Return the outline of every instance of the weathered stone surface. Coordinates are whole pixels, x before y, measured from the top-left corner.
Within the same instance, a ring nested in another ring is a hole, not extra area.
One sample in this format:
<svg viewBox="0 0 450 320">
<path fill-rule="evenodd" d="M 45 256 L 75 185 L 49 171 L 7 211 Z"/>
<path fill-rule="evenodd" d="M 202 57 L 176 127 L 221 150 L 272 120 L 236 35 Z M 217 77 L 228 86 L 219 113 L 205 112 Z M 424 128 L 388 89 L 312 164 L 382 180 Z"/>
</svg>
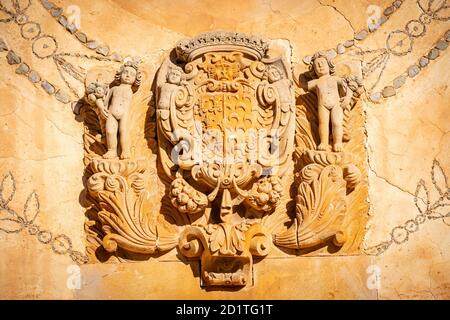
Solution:
<svg viewBox="0 0 450 320">
<path fill-rule="evenodd" d="M 382 93 L 383 97 L 387 98 L 388 97 L 394 96 L 396 93 L 396 91 L 394 87 L 392 86 L 386 86 L 382 91 Z"/>
<path fill-rule="evenodd" d="M 45 80 L 44 79 L 41 83 L 41 87 L 49 94 L 53 94 L 55 91 L 55 90 L 54 86 Z"/>
<path fill-rule="evenodd" d="M 354 39 L 355 38 L 357 40 L 361 40 L 365 39 L 368 35 L 368 34 L 367 30 L 363 30 L 359 32 L 355 35 Z"/>
<path fill-rule="evenodd" d="M 412 77 L 410 78 L 417 76 L 417 75 L 420 71 L 420 70 L 419 66 L 415 65 L 414 65 L 410 67 L 409 67 L 407 71 L 409 77 Z"/>
<path fill-rule="evenodd" d="M 10 50 L 6 56 L 8 63 L 12 65 L 17 64 L 21 62 L 21 59 L 14 51 Z"/>
<path fill-rule="evenodd" d="M 267 296 L 267 292 L 271 292 L 271 299 L 347 299 L 351 297 L 358 299 L 376 299 L 376 290 L 367 289 L 366 282 L 367 275 L 366 270 L 371 263 L 371 258 L 366 256 L 336 257 L 340 264 L 335 264 L 330 259 L 315 257 L 306 259 L 296 258 L 291 260 L 292 268 L 279 277 L 260 271 L 267 270 L 278 270 L 285 266 L 284 259 L 267 259 L 255 265 L 256 273 L 254 286 L 243 291 L 204 291 L 198 285 L 198 278 L 192 277 L 192 269 L 198 270 L 199 266 L 195 263 L 188 265 L 178 262 L 161 262 L 153 261 L 147 264 L 105 264 L 96 266 L 92 265 L 82 266 L 82 273 L 84 277 L 82 290 L 77 290 L 76 295 L 77 299 L 90 299 L 102 297 L 113 299 L 118 299 L 125 296 L 131 299 L 242 299 L 250 297 L 254 299 L 262 299 Z M 179 282 L 174 278 L 152 277 L 151 284 L 155 290 L 144 290 L 150 285 L 149 274 L 163 274 L 168 267 L 175 274 L 179 274 L 181 279 L 186 279 L 184 286 L 193 289 L 187 290 L 178 290 Z M 119 281 L 135 284 L 117 291 Z M 287 297 L 278 289 L 281 287 L 292 293 Z M 313 275 L 319 273 L 325 275 L 314 279 Z M 299 268 L 306 271 L 300 274 L 295 272 Z M 301 290 L 296 289 L 301 286 Z"/>
<path fill-rule="evenodd" d="M 26 74 L 30 69 L 28 65 L 24 63 L 21 63 L 18 68 L 17 68 L 15 72 L 18 74 Z"/>
<path fill-rule="evenodd" d="M 388 241 L 394 228 L 418 217 L 420 212 L 414 201 L 414 196 L 421 179 L 430 193 L 429 200 L 432 206 L 439 198 L 438 194 L 431 195 L 436 191 L 431 174 L 435 175 L 436 186 L 441 186 L 446 177 L 441 174 L 437 180 L 438 167 L 432 161 L 437 160 L 448 176 L 450 162 L 446 154 L 449 147 L 445 104 L 450 93 L 447 83 L 449 76 L 443 76 L 442 67 L 437 61 L 427 66 L 427 73 L 422 72 L 412 81 L 407 81 L 396 96 L 385 100 L 384 103 L 368 110 L 368 143 L 370 147 L 370 196 L 372 200 L 374 212 L 384 212 L 370 220 L 366 247 Z M 448 236 L 446 223 L 426 219 L 415 232 L 410 233 L 406 241 L 399 244 L 394 242 L 386 251 L 376 258 L 376 263 L 381 269 L 382 280 L 380 288 L 381 298 L 395 297 L 404 299 L 415 296 L 429 299 L 436 294 L 435 298 L 442 298 L 449 293 L 441 290 L 450 281 L 449 277 L 442 278 L 430 287 L 430 278 L 427 274 L 433 269 L 432 265 L 436 263 L 440 265 L 437 269 L 443 268 L 442 262 L 448 261 L 450 252 L 442 247 Z M 376 132 L 391 132 L 388 139 Z M 389 212 L 399 212 L 398 216 L 389 218 Z M 426 95 L 417 88 L 428 90 Z M 419 287 L 428 289 L 418 293 Z M 388 157 L 390 161 L 382 160 L 382 157 Z M 410 265 L 405 261 L 411 258 Z M 426 239 L 439 240 L 430 242 Z M 400 268 L 401 264 L 409 267 Z M 441 233 L 440 237 L 432 236 Z M 422 270 L 417 273 L 412 270 Z M 433 105 L 438 107 L 433 110 Z M 382 266 L 385 261 L 387 266 Z"/>
<path fill-rule="evenodd" d="M 32 82 L 35 83 L 39 82 L 41 78 L 40 78 L 39 74 L 35 71 L 33 70 L 32 69 L 28 75 L 28 79 Z"/>
</svg>

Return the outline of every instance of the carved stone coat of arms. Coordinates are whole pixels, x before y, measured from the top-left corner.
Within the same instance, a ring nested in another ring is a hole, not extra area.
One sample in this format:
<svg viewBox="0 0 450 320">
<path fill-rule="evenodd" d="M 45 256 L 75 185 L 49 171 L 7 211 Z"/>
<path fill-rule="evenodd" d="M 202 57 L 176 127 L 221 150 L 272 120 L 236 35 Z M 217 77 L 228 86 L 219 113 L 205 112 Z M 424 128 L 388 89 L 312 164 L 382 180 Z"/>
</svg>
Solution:
<svg viewBox="0 0 450 320">
<path fill-rule="evenodd" d="M 275 211 L 283 195 L 282 177 L 289 164 L 288 160 L 292 156 L 295 125 L 295 101 L 290 66 L 286 58 L 280 55 L 268 58 L 269 43 L 257 37 L 244 37 L 236 33 L 203 34 L 196 38 L 177 43 L 175 63 L 168 59 L 161 70 L 157 82 L 157 116 L 159 148 L 164 172 L 171 178 L 170 195 L 173 206 L 182 214 L 188 215 L 192 225 L 183 231 L 180 237 L 180 250 L 187 257 L 202 257 L 202 279 L 206 285 L 245 285 L 251 278 L 252 256 L 266 256 L 271 246 L 270 236 L 261 224 L 261 220 Z"/>
<path fill-rule="evenodd" d="M 346 151 L 346 145 L 333 150 L 317 138 L 317 121 L 307 114 L 317 114 L 316 105 L 323 92 L 299 94 L 298 81 L 294 81 L 290 47 L 287 40 L 270 40 L 234 32 L 208 32 L 191 39 L 180 40 L 160 67 L 153 82 L 150 108 L 154 112 L 145 118 L 144 132 L 150 127 L 155 133 L 152 146 L 140 146 L 153 150 L 150 160 L 145 152 L 138 154 L 136 144 L 127 132 L 143 129 L 125 117 L 136 106 L 141 106 L 145 96 L 142 86 L 148 80 L 141 73 L 138 62 L 126 62 L 112 80 L 98 71 L 87 80 L 85 117 L 86 127 L 86 175 L 91 217 L 86 226 L 92 255 L 97 261 L 101 250 L 125 260 L 142 260 L 144 256 L 175 249 L 182 258 L 200 260 L 202 286 L 245 286 L 253 283 L 253 262 L 266 256 L 277 247 L 288 254 L 306 249 L 310 252 L 330 244 L 339 250 L 352 237 L 348 237 L 350 198 L 360 180 L 360 169 L 351 152 Z M 333 128 L 333 134 L 343 126 L 344 143 L 351 134 L 347 127 L 361 89 L 356 78 L 321 74 L 315 87 L 320 88 L 321 83 L 339 84 L 346 104 L 340 109 L 344 122 Z M 335 108 L 342 107 L 338 100 Z M 334 94 L 339 99 L 340 91 Z"/>
</svg>

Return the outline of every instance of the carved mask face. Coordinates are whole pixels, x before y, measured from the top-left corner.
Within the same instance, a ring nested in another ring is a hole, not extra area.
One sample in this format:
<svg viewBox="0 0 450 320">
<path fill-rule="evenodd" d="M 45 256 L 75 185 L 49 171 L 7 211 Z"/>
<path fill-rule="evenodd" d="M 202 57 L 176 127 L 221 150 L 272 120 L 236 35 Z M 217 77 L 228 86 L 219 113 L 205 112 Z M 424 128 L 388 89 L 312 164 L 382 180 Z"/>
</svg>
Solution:
<svg viewBox="0 0 450 320">
<path fill-rule="evenodd" d="M 135 82 L 136 78 L 136 70 L 132 67 L 127 66 L 127 67 L 124 68 L 121 74 L 121 82 L 125 84 L 129 84 L 131 85 Z"/>
<path fill-rule="evenodd" d="M 174 84 L 179 84 L 181 81 L 181 73 L 177 70 L 172 70 L 168 75 L 168 79 L 167 79 L 169 83 Z"/>
<path fill-rule="evenodd" d="M 274 82 L 279 81 L 281 79 L 281 75 L 278 69 L 272 68 L 268 70 L 268 78 L 269 82 L 273 83 Z"/>
<path fill-rule="evenodd" d="M 313 66 L 314 66 L 314 69 L 318 77 L 320 77 L 324 75 L 328 75 L 330 71 L 327 59 L 323 57 L 318 57 L 320 58 L 315 59 Z"/>
</svg>

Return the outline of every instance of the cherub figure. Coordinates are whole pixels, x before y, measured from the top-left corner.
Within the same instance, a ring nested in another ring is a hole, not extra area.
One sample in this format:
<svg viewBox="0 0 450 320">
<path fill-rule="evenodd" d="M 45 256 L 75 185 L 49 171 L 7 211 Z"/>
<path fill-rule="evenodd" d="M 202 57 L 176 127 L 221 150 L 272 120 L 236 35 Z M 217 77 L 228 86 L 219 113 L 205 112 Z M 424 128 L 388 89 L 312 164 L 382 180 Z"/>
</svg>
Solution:
<svg viewBox="0 0 450 320">
<path fill-rule="evenodd" d="M 105 125 L 107 147 L 108 151 L 102 157 L 107 159 L 118 158 L 117 148 L 118 142 L 117 138 L 119 137 L 121 152 L 120 159 L 125 159 L 130 157 L 130 149 L 128 137 L 128 118 L 131 104 L 132 94 L 136 91 L 140 84 L 141 78 L 141 74 L 136 63 L 128 61 L 124 64 L 116 74 L 115 79 L 119 84 L 111 88 L 108 92 L 104 100 L 99 98 L 95 103 L 100 111 L 100 116 L 107 120 Z"/>
<path fill-rule="evenodd" d="M 275 87 L 278 92 L 279 99 L 281 110 L 284 112 L 289 112 L 290 108 L 294 106 L 294 97 L 292 89 L 291 81 L 283 76 L 281 71 L 276 66 L 270 66 L 266 72 L 267 74 L 267 79 L 270 84 Z"/>
<path fill-rule="evenodd" d="M 319 135 L 320 139 L 320 143 L 317 150 L 327 150 L 329 143 L 329 125 L 331 116 L 332 135 L 333 141 L 332 150 L 335 152 L 341 152 L 343 149 L 342 143 L 343 135 L 343 108 L 348 108 L 351 96 L 343 79 L 335 75 L 335 66 L 324 52 L 318 52 L 312 58 L 310 65 L 310 69 L 314 79 L 308 82 L 308 90 L 316 93 L 318 101 Z M 341 100 L 340 91 L 346 94 Z"/>
<path fill-rule="evenodd" d="M 170 104 L 172 93 L 179 88 L 182 83 L 183 77 L 183 72 L 181 68 L 177 66 L 170 66 L 166 78 L 166 82 L 161 85 L 159 89 L 159 96 L 158 109 L 162 109 L 166 110 L 170 109 Z"/>
</svg>

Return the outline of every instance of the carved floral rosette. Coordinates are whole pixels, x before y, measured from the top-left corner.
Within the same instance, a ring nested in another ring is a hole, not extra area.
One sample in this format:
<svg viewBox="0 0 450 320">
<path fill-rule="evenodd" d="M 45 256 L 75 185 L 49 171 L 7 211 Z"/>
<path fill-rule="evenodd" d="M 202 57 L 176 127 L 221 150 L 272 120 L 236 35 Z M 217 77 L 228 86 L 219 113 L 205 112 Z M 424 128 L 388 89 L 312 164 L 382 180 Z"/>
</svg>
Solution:
<svg viewBox="0 0 450 320">
<path fill-rule="evenodd" d="M 217 32 L 203 34 L 193 39 L 180 41 L 176 46 L 177 59 L 167 59 L 159 71 L 157 79 L 157 124 L 160 159 L 163 170 L 172 182 L 168 189 L 168 195 L 175 210 L 191 217 L 192 225 L 185 228 L 180 237 L 179 246 L 181 253 L 190 258 L 196 257 L 201 259 L 203 285 L 232 286 L 244 286 L 251 280 L 252 255 L 266 256 L 269 251 L 271 239 L 261 224 L 261 218 L 271 214 L 279 204 L 282 196 L 282 180 L 292 154 L 295 126 L 295 105 L 290 66 L 285 56 L 277 54 L 274 58 L 269 55 L 270 42 L 260 38 L 232 32 Z"/>
</svg>

